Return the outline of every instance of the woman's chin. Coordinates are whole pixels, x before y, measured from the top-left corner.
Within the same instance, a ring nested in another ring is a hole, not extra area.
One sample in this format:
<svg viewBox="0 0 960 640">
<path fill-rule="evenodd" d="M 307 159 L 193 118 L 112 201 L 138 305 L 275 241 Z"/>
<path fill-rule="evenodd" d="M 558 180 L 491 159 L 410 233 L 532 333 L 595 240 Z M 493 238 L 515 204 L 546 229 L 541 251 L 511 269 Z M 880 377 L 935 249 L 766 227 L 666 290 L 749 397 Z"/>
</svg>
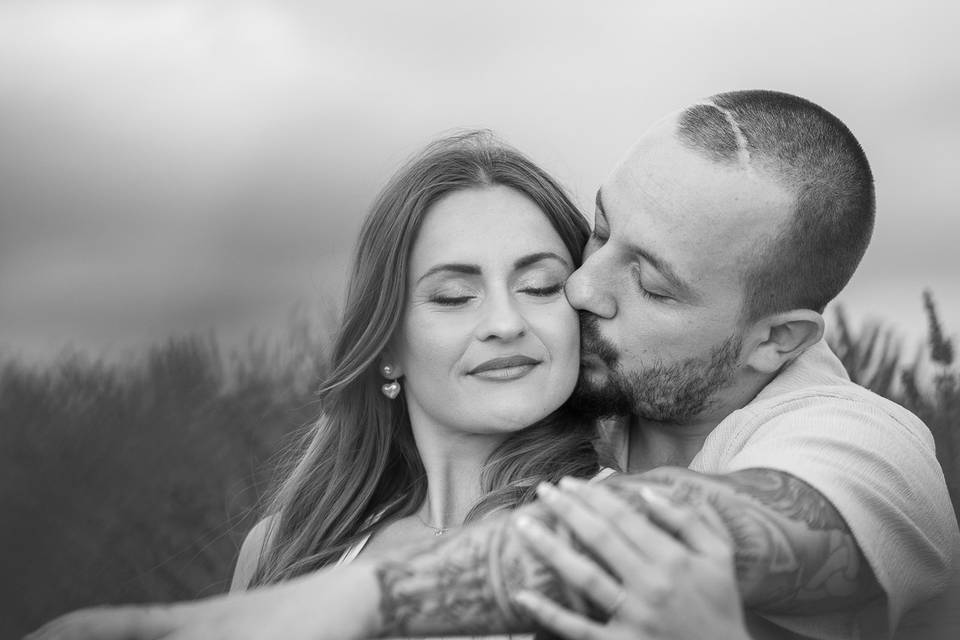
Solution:
<svg viewBox="0 0 960 640">
<path fill-rule="evenodd" d="M 547 417 L 562 405 L 566 397 L 545 399 L 537 404 L 531 404 L 529 392 L 526 397 L 504 398 L 499 402 L 492 398 L 482 407 L 477 407 L 476 415 L 485 417 L 480 421 L 484 426 L 483 431 L 491 433 L 509 433 L 519 431 L 526 428 Z"/>
</svg>

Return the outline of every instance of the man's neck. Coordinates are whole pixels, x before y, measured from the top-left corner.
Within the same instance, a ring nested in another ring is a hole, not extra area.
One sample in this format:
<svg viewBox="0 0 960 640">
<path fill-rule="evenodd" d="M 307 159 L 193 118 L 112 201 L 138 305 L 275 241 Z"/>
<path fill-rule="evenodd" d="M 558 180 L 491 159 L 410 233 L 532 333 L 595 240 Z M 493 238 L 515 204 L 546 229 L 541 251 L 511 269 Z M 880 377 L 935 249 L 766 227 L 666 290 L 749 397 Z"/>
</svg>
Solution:
<svg viewBox="0 0 960 640">
<path fill-rule="evenodd" d="M 661 466 L 676 466 L 687 467 L 702 448 L 705 440 L 719 422 L 710 422 L 685 425 L 667 424 L 635 418 L 629 424 L 629 443 L 627 465 L 629 473 L 642 473 Z"/>
<path fill-rule="evenodd" d="M 753 374 L 744 376 L 724 389 L 721 395 L 715 398 L 709 409 L 692 419 L 683 423 L 663 423 L 634 416 L 630 420 L 628 430 L 629 438 L 627 470 L 632 473 L 640 473 L 662 466 L 677 466 L 688 467 L 703 446 L 710 433 L 730 414 L 748 404 L 777 375 L 760 375 Z"/>
</svg>

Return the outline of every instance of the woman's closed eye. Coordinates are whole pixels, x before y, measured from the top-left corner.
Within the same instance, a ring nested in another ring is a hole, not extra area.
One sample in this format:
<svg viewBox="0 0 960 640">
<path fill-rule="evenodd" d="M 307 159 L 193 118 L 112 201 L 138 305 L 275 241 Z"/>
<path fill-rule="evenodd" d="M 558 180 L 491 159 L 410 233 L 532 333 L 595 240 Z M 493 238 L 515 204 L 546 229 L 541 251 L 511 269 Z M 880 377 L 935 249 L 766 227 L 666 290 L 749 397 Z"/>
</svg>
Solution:
<svg viewBox="0 0 960 640">
<path fill-rule="evenodd" d="M 457 306 L 465 304 L 476 297 L 475 295 L 465 294 L 435 294 L 429 298 L 430 302 L 443 306 Z"/>
<path fill-rule="evenodd" d="M 522 293 L 539 297 L 548 297 L 556 295 L 563 290 L 564 282 L 558 282 L 553 284 L 542 286 L 530 286 L 524 287 L 519 290 Z"/>
</svg>

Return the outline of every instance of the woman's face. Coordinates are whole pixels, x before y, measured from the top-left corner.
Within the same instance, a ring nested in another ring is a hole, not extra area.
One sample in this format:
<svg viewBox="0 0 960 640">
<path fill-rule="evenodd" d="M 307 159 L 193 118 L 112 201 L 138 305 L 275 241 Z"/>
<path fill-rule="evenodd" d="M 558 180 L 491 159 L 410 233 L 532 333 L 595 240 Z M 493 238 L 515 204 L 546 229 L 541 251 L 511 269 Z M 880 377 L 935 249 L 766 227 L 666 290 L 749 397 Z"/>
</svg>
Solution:
<svg viewBox="0 0 960 640">
<path fill-rule="evenodd" d="M 574 265 L 568 250 L 541 210 L 522 193 L 504 186 L 454 191 L 437 202 L 428 210 L 411 254 L 407 302 L 400 328 L 389 355 L 399 370 L 411 421 L 467 433 L 504 433 L 524 428 L 558 408 L 571 393 L 579 375 L 579 317 L 566 300 L 562 288 Z"/>
</svg>

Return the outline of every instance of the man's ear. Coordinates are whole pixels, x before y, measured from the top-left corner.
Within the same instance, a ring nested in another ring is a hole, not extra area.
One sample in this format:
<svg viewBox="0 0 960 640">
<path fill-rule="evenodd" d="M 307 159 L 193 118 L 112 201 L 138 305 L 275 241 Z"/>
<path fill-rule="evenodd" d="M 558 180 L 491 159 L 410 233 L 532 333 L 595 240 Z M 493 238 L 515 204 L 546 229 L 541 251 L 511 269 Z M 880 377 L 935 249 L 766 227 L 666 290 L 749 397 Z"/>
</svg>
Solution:
<svg viewBox="0 0 960 640">
<path fill-rule="evenodd" d="M 748 333 L 746 344 L 754 345 L 743 363 L 760 372 L 771 374 L 776 372 L 822 338 L 824 331 L 824 321 L 822 315 L 816 311 L 805 309 L 796 309 L 771 315 L 754 322 Z"/>
</svg>

